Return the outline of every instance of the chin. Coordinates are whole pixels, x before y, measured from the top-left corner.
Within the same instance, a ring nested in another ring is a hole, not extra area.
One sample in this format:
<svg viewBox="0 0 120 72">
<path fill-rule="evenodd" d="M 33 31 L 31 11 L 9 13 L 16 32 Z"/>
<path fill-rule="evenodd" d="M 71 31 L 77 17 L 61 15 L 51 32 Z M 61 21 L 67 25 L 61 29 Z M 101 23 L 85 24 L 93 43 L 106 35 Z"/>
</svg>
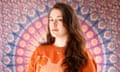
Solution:
<svg viewBox="0 0 120 72">
<path fill-rule="evenodd" d="M 53 36 L 51 37 L 56 37 L 56 35 L 54 34 L 50 34 Z"/>
</svg>

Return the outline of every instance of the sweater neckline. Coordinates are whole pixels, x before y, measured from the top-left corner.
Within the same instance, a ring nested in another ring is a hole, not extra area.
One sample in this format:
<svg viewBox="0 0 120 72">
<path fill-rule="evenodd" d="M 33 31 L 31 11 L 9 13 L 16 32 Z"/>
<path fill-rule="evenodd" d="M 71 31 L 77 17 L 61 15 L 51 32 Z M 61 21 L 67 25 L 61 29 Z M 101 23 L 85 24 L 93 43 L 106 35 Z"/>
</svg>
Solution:
<svg viewBox="0 0 120 72">
<path fill-rule="evenodd" d="M 65 50 L 65 47 L 63 47 L 57 46 L 53 44 L 52 46 L 54 47 L 55 51 L 58 55 L 63 54 Z"/>
<path fill-rule="evenodd" d="M 52 44 L 52 46 L 54 46 L 56 48 L 65 48 L 65 46 L 59 46 Z"/>
</svg>

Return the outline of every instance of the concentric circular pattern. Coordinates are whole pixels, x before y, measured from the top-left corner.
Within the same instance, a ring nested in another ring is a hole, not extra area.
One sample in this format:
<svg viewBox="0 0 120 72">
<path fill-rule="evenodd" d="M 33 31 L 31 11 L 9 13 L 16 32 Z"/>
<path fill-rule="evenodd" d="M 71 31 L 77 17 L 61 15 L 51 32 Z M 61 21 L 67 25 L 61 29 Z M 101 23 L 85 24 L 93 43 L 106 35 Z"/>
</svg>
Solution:
<svg viewBox="0 0 120 72">
<path fill-rule="evenodd" d="M 29 58 L 34 50 L 39 44 L 40 43 L 45 41 L 45 37 L 46 31 L 44 28 L 44 24 L 45 26 L 46 24 L 47 17 L 43 17 L 39 19 L 32 24 L 29 25 L 21 35 L 21 39 L 18 40 L 18 44 L 16 49 L 15 64 L 18 64 L 16 67 L 17 72 L 20 72 L 18 71 L 23 72 L 20 70 L 26 70 L 23 68 L 26 68 L 26 64 L 29 62 Z M 17 68 L 19 67 L 22 69 Z M 23 66 L 25 67 L 22 67 Z"/>
<path fill-rule="evenodd" d="M 97 37 L 96 34 L 92 28 L 93 27 L 91 27 L 86 23 L 85 23 L 81 25 L 83 31 L 86 37 L 87 43 L 86 47 L 89 49 L 92 54 L 93 55 L 94 55 L 95 60 L 97 64 L 98 72 L 101 72 L 103 69 L 102 65 L 104 62 L 104 57 L 102 53 L 103 53 L 103 50 L 101 45 L 100 44 L 99 46 L 100 42 L 98 35 Z"/>
<path fill-rule="evenodd" d="M 26 68 L 27 65 L 33 52 L 38 45 L 42 42 L 46 41 L 47 23 L 48 23 L 47 14 L 48 10 L 52 7 L 53 4 L 55 4 L 55 1 L 52 1 L 47 4 L 40 4 L 42 5 L 35 7 L 37 8 L 24 9 L 23 15 L 19 16 L 14 24 L 11 29 L 12 32 L 8 34 L 7 34 L 6 38 L 7 42 L 5 44 L 4 49 L 0 49 L 0 60 L 1 58 L 0 65 L 0 70 L 4 70 L 6 72 L 25 72 Z M 80 24 L 83 31 L 86 39 L 87 41 L 86 48 L 88 48 L 93 56 L 97 64 L 98 71 L 96 72 L 118 72 L 120 68 L 120 60 L 117 54 L 119 54 L 120 50 L 116 50 L 114 42 L 113 43 L 112 38 L 111 31 L 106 29 L 106 23 L 102 20 L 100 18 L 96 12 L 91 12 L 89 8 L 85 6 L 81 6 L 76 3 L 77 4 L 71 4 L 77 12 L 78 15 L 80 19 Z"/>
</svg>

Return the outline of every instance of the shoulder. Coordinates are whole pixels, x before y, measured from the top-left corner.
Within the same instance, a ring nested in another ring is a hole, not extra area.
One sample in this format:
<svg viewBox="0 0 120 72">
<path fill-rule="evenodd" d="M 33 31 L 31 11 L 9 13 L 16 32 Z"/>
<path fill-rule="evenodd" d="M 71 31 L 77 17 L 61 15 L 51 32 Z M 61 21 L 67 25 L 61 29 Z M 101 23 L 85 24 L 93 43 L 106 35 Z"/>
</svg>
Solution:
<svg viewBox="0 0 120 72">
<path fill-rule="evenodd" d="M 35 49 L 37 50 L 41 50 L 45 49 L 50 48 L 53 46 L 51 45 L 40 45 Z"/>
<path fill-rule="evenodd" d="M 97 65 L 94 59 L 94 57 L 90 51 L 89 49 L 84 49 L 85 54 L 87 55 L 88 59 L 87 65 L 84 67 L 83 68 L 83 72 L 97 72 Z"/>
<path fill-rule="evenodd" d="M 41 53 L 47 50 L 48 49 L 52 48 L 52 45 L 40 45 L 37 47 L 36 48 L 34 52 Z"/>
<path fill-rule="evenodd" d="M 89 49 L 85 48 L 84 49 L 85 54 L 88 56 L 88 59 L 93 59 L 93 56 Z"/>
</svg>

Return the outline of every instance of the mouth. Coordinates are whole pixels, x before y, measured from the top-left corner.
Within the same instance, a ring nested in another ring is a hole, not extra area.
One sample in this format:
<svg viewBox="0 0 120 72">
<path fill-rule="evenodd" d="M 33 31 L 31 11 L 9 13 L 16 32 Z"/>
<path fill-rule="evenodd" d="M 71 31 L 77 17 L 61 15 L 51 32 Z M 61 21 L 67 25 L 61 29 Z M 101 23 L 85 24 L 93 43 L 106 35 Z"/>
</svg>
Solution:
<svg viewBox="0 0 120 72">
<path fill-rule="evenodd" d="M 52 29 L 52 31 L 58 31 L 58 29 Z"/>
</svg>

